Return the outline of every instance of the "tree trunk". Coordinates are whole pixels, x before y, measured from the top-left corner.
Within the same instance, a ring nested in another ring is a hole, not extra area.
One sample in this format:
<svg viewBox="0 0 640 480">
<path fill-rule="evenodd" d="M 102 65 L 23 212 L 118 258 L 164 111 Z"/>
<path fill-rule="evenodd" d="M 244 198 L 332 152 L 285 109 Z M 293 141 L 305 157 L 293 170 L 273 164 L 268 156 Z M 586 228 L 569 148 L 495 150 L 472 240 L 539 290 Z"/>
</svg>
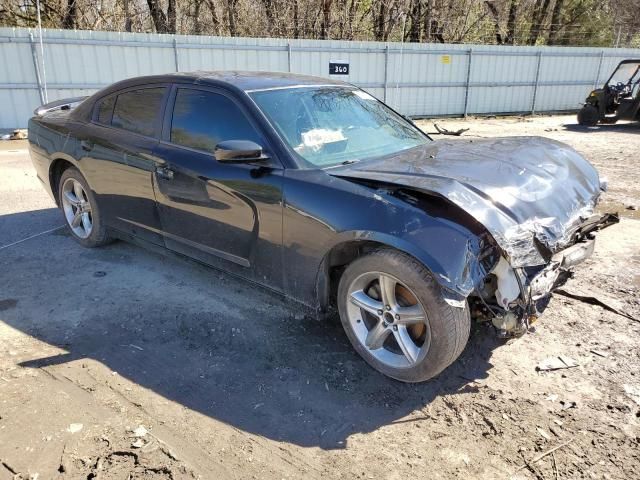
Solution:
<svg viewBox="0 0 640 480">
<path fill-rule="evenodd" d="M 167 19 L 158 2 L 158 0 L 147 0 L 151 17 L 156 31 L 158 33 L 167 33 Z"/>
<path fill-rule="evenodd" d="M 66 29 L 73 29 L 76 27 L 77 15 L 77 9 L 76 0 L 68 0 L 67 6 L 62 22 L 61 28 Z"/>
<path fill-rule="evenodd" d="M 426 10 L 424 22 L 425 42 L 432 42 L 432 26 L 433 18 L 434 0 L 427 0 Z"/>
<path fill-rule="evenodd" d="M 129 0 L 124 0 L 123 4 L 124 14 L 125 16 L 124 29 L 127 33 L 132 31 L 132 20 L 130 15 L 129 4 Z"/>
<path fill-rule="evenodd" d="M 213 31 L 212 33 L 215 35 L 221 35 L 220 26 L 220 20 L 219 20 L 215 4 L 212 0 L 207 0 L 207 5 L 211 15 Z"/>
<path fill-rule="evenodd" d="M 546 18 L 547 18 L 551 0 L 537 0 L 532 16 L 532 24 L 530 30 L 528 39 L 527 44 L 531 45 L 535 45 L 540 37 L 542 32 L 542 26 Z"/>
<path fill-rule="evenodd" d="M 176 7 L 175 0 L 168 0 L 167 19 L 167 33 L 174 34 L 176 33 Z"/>
<path fill-rule="evenodd" d="M 298 1 L 300 0 L 293 0 L 293 38 L 297 39 L 300 37 L 299 22 L 299 6 Z"/>
<path fill-rule="evenodd" d="M 201 1 L 202 0 L 195 0 L 194 6 L 193 19 L 193 33 L 197 35 L 200 35 L 202 31 L 201 23 L 200 19 Z"/>
<path fill-rule="evenodd" d="M 348 31 L 347 40 L 354 40 L 354 18 L 357 12 L 358 0 L 351 0 L 351 1 L 348 13 L 348 20 L 347 18 L 348 25 Z"/>
<path fill-rule="evenodd" d="M 563 25 L 561 25 L 563 18 L 563 12 L 564 0 L 556 0 L 556 3 L 554 7 L 551 20 L 551 24 L 548 41 L 549 45 L 557 45 L 560 40 L 559 35 Z"/>
<path fill-rule="evenodd" d="M 228 23 L 229 33 L 231 37 L 236 36 L 237 32 L 236 21 L 236 6 L 237 0 L 227 0 L 227 7 Z"/>
<path fill-rule="evenodd" d="M 493 18 L 495 34 L 496 43 L 500 45 L 504 44 L 504 40 L 501 32 L 498 9 L 492 1 L 485 1 L 484 3 L 492 17 Z"/>
<path fill-rule="evenodd" d="M 506 36 L 505 43 L 509 45 L 515 45 L 515 34 L 517 15 L 517 10 L 518 0 L 511 0 L 507 24 L 507 31 Z"/>
<path fill-rule="evenodd" d="M 322 11 L 321 34 L 321 39 L 325 39 L 325 40 L 329 38 L 330 23 L 330 19 L 332 0 L 322 0 Z"/>
<path fill-rule="evenodd" d="M 412 4 L 411 8 L 410 15 L 411 24 L 409 32 L 409 42 L 421 42 L 422 22 L 422 0 L 412 0 Z"/>
<path fill-rule="evenodd" d="M 263 0 L 268 26 L 268 28 L 270 35 L 275 37 L 278 36 L 278 25 L 276 11 L 275 0 Z"/>
<path fill-rule="evenodd" d="M 386 36 L 385 33 L 385 27 L 387 20 L 388 12 L 388 8 L 386 4 L 386 0 L 378 0 L 377 11 L 376 11 L 375 7 L 372 7 L 372 11 L 374 12 L 374 34 L 375 40 L 380 41 L 384 41 Z"/>
</svg>

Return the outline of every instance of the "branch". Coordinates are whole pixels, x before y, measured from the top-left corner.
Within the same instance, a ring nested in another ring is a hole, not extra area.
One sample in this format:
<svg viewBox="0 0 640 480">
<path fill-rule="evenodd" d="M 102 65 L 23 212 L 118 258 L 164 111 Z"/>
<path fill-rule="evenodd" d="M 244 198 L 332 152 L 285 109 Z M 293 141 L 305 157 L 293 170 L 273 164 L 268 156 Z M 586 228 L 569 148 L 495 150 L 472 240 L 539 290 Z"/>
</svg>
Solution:
<svg viewBox="0 0 640 480">
<path fill-rule="evenodd" d="M 523 469 L 528 467 L 530 464 L 538 462 L 539 460 L 566 446 L 575 439 L 571 439 L 567 441 L 542 453 L 535 457 L 527 463 L 517 468 L 514 474 Z"/>
</svg>

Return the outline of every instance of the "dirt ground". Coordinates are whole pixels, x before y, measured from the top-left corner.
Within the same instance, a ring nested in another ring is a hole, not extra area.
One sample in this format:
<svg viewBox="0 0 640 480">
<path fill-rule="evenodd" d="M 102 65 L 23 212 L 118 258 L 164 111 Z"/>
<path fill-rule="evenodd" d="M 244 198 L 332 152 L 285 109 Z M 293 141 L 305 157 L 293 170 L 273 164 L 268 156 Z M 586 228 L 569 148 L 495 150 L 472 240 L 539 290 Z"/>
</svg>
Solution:
<svg viewBox="0 0 640 480">
<path fill-rule="evenodd" d="M 437 378 L 424 384 L 404 385 L 374 372 L 352 351 L 337 322 L 320 323 L 305 317 L 286 302 L 216 271 L 119 242 L 101 249 L 84 250 L 61 229 L 62 217 L 38 184 L 23 142 L 0 142 L 0 479 L 147 479 L 418 478 L 621 479 L 638 478 L 640 455 L 640 323 L 599 306 L 556 294 L 543 318 L 521 340 L 498 341 L 487 324 L 474 325 L 470 342 L 460 359 Z M 573 117 L 555 117 L 447 120 L 436 121 L 447 129 L 470 128 L 458 141 L 501 135 L 541 135 L 569 143 L 586 156 L 610 182 L 604 206 L 620 210 L 623 222 L 600 233 L 594 257 L 580 267 L 567 289 L 597 288 L 630 317 L 640 318 L 640 223 L 637 209 L 640 205 L 640 126 L 624 124 L 588 129 L 577 128 Z M 552 371 L 536 371 L 536 366 L 548 357 L 573 358 L 577 367 Z M 432 132 L 432 121 L 419 123 Z"/>
</svg>

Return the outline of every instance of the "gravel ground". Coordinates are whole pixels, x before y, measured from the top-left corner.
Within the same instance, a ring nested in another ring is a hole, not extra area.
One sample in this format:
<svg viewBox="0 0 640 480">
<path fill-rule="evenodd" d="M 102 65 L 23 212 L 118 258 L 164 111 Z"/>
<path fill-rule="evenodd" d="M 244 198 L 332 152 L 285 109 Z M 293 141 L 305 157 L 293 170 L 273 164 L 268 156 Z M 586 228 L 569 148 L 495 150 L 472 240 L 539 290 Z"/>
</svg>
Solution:
<svg viewBox="0 0 640 480">
<path fill-rule="evenodd" d="M 532 331 L 519 340 L 497 341 L 487 324 L 474 325 L 470 343 L 458 361 L 432 382 L 410 386 L 387 379 L 367 367 L 351 349 L 337 321 L 318 324 L 285 302 L 216 271 L 119 242 L 101 249 L 84 250 L 61 229 L 62 217 L 39 185 L 22 142 L 0 142 L 0 480 L 15 478 L 181 479 L 186 478 L 407 478 L 637 478 L 640 461 L 640 323 L 605 308 L 558 295 Z M 570 117 L 437 120 L 446 129 L 470 128 L 458 141 L 501 135 L 542 135 L 569 143 L 586 156 L 609 179 L 610 189 L 603 206 L 621 211 L 623 222 L 600 233 L 595 256 L 580 267 L 568 290 L 597 289 L 599 298 L 631 317 L 640 318 L 640 223 L 630 206 L 640 206 L 640 126 L 627 124 L 581 130 Z M 552 356 L 570 357 L 577 367 L 540 373 L 535 365 Z"/>
</svg>

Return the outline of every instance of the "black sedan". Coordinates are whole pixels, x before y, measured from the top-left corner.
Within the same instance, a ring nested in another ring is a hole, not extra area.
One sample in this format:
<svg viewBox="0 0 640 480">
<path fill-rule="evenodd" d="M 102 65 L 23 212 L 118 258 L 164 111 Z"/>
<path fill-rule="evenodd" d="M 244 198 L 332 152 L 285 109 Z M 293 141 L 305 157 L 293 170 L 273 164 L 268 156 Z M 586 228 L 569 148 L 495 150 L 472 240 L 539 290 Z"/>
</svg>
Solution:
<svg viewBox="0 0 640 480">
<path fill-rule="evenodd" d="M 382 373 L 407 382 L 425 381 L 442 371 L 460 355 L 468 339 L 471 318 L 492 322 L 501 337 L 522 335 L 547 302 L 551 292 L 566 279 L 571 267 L 591 255 L 595 231 L 618 220 L 615 216 L 593 214 L 602 188 L 596 169 L 567 145 L 539 138 L 512 138 L 456 142 L 434 141 L 412 123 L 363 90 L 338 81 L 289 74 L 236 72 L 206 72 L 142 77 L 119 82 L 87 98 L 58 101 L 40 107 L 29 123 L 30 153 L 39 178 L 60 207 L 73 237 L 85 247 L 97 247 L 117 238 L 171 250 L 252 281 L 289 298 L 321 318 L 337 309 L 348 338 L 366 361 Z"/>
</svg>

